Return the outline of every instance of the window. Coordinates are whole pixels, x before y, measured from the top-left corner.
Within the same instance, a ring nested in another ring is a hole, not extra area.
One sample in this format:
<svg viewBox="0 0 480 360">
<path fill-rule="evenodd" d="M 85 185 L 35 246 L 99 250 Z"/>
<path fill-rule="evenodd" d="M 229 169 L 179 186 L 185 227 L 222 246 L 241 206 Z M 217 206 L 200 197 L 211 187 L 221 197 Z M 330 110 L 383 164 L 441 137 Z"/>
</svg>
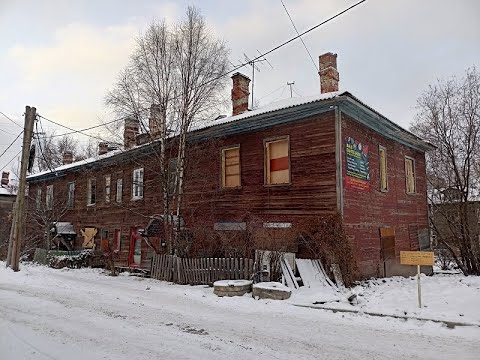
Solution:
<svg viewBox="0 0 480 360">
<path fill-rule="evenodd" d="M 101 246 L 102 252 L 108 252 L 110 251 L 109 240 L 109 233 L 108 229 L 101 229 L 100 235 L 101 233 Z"/>
<path fill-rule="evenodd" d="M 121 178 L 117 178 L 116 185 L 116 201 L 117 203 L 121 203 L 122 202 L 123 190 L 123 179 Z"/>
<path fill-rule="evenodd" d="M 241 179 L 240 156 L 240 149 L 239 145 L 234 147 L 228 148 L 222 150 L 222 187 L 226 188 L 237 187 L 241 186 Z"/>
<path fill-rule="evenodd" d="M 384 191 L 388 191 L 388 186 L 387 165 L 387 154 L 386 150 L 383 146 L 379 146 L 379 160 L 380 182 L 380 190 L 386 192 Z"/>
<path fill-rule="evenodd" d="M 111 177 L 110 175 L 106 175 L 104 178 L 105 182 L 105 203 L 109 203 L 110 202 L 111 186 Z"/>
<path fill-rule="evenodd" d="M 132 199 L 139 199 L 143 198 L 144 186 L 143 182 L 144 180 L 144 169 L 142 168 L 138 168 L 133 171 L 133 175 L 132 194 Z"/>
<path fill-rule="evenodd" d="M 46 206 L 47 210 L 52 210 L 53 208 L 53 185 L 49 185 L 48 187 L 47 185 L 46 200 Z"/>
<path fill-rule="evenodd" d="M 173 196 L 175 192 L 176 181 L 177 165 L 177 158 L 175 157 L 169 159 L 168 172 L 168 183 L 167 188 L 168 194 L 169 196 Z"/>
<path fill-rule="evenodd" d="M 42 194 L 42 190 L 39 186 L 39 188 L 37 188 L 36 197 L 36 209 L 39 210 L 41 209 Z"/>
<path fill-rule="evenodd" d="M 289 138 L 284 138 L 282 139 L 274 140 L 265 142 L 265 182 L 267 185 L 288 184 L 290 183 L 290 170 L 289 147 Z"/>
<path fill-rule="evenodd" d="M 69 208 L 73 208 L 74 206 L 74 199 L 75 183 L 73 182 L 71 182 L 67 184 L 67 207 Z"/>
<path fill-rule="evenodd" d="M 114 236 L 114 246 L 113 244 L 114 249 L 112 249 L 116 252 L 119 252 L 121 248 L 121 230 L 119 229 L 115 229 Z"/>
<path fill-rule="evenodd" d="M 415 170 L 415 163 L 414 159 L 407 157 L 405 157 L 405 164 L 406 186 L 406 190 L 407 194 L 414 194 L 416 191 Z"/>
<path fill-rule="evenodd" d="M 94 205 L 96 202 L 96 179 L 90 179 L 88 180 L 87 191 L 87 205 Z"/>
</svg>

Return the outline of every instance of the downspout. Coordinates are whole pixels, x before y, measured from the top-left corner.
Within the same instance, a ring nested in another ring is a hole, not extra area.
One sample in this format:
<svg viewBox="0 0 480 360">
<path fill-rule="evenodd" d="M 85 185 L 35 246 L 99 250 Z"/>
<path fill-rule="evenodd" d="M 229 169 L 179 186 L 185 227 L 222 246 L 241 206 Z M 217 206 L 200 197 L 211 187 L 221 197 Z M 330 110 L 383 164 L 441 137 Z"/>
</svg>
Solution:
<svg viewBox="0 0 480 360">
<path fill-rule="evenodd" d="M 343 180 L 342 153 L 342 130 L 341 111 L 338 104 L 335 107 L 335 143 L 336 175 L 336 190 L 337 210 L 343 218 L 344 211 L 343 210 Z"/>
</svg>

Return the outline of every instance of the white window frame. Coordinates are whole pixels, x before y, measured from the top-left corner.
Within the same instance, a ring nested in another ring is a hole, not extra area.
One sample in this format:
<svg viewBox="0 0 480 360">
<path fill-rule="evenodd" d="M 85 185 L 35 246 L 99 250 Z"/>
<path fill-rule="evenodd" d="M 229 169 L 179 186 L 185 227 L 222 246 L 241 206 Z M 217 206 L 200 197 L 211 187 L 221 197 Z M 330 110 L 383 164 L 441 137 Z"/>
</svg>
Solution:
<svg viewBox="0 0 480 360">
<path fill-rule="evenodd" d="M 385 146 L 379 145 L 379 157 L 378 155 L 379 161 L 379 179 L 380 191 L 383 192 L 388 192 L 389 188 L 388 179 L 388 169 L 387 150 Z M 385 188 L 383 188 L 382 183 L 382 168 L 381 157 L 380 155 L 382 151 L 384 152 L 385 160 L 385 184 L 386 184 Z"/>
<path fill-rule="evenodd" d="M 46 209 L 48 210 L 52 210 L 53 208 L 53 185 L 49 185 L 47 186 L 46 195 Z"/>
<path fill-rule="evenodd" d="M 75 182 L 69 182 L 67 185 L 67 208 L 74 208 L 75 194 Z"/>
<path fill-rule="evenodd" d="M 110 174 L 104 176 L 104 199 L 105 203 L 110 203 L 111 197 L 111 176 Z"/>
<path fill-rule="evenodd" d="M 237 145 L 233 145 L 222 149 L 221 152 L 221 160 L 222 164 L 221 173 L 221 184 L 223 189 L 232 189 L 241 187 L 241 151 L 240 146 L 238 143 Z M 239 170 L 238 177 L 238 185 L 230 186 L 227 185 L 226 162 L 226 156 L 227 152 L 233 150 L 237 150 L 238 148 L 238 166 Z"/>
<path fill-rule="evenodd" d="M 142 167 L 143 168 L 138 168 L 133 170 L 132 177 L 132 200 L 134 200 L 143 199 L 144 195 L 144 168 Z"/>
<path fill-rule="evenodd" d="M 116 183 L 116 198 L 115 198 L 117 203 L 121 203 L 122 202 L 123 192 L 123 178 L 117 178 Z"/>
<path fill-rule="evenodd" d="M 405 156 L 405 183 L 406 187 L 405 189 L 407 194 L 413 195 L 416 194 L 417 190 L 416 181 L 416 166 L 415 159 L 411 157 L 407 156 Z M 411 161 L 412 162 L 413 180 L 413 187 L 414 187 L 413 191 L 409 191 L 408 186 L 407 164 L 407 161 Z"/>
<path fill-rule="evenodd" d="M 37 188 L 36 197 L 36 210 L 40 210 L 41 209 L 42 197 L 42 188 L 40 187 Z"/>
<path fill-rule="evenodd" d="M 96 178 L 90 178 L 89 180 L 88 178 L 87 189 L 87 206 L 94 206 L 96 203 L 96 197 L 97 199 L 96 192 Z M 95 202 L 92 202 L 92 183 L 95 183 Z"/>
</svg>

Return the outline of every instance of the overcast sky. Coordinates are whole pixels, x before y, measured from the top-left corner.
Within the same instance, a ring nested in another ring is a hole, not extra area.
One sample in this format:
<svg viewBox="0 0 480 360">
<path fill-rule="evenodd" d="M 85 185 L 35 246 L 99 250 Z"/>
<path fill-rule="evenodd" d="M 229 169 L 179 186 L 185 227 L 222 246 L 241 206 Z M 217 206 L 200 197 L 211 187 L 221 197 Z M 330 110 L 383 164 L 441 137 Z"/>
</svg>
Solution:
<svg viewBox="0 0 480 360">
<path fill-rule="evenodd" d="M 128 60 L 135 36 L 153 20 L 165 18 L 173 23 L 183 16 L 187 5 L 193 4 L 200 8 L 213 33 L 226 41 L 231 49 L 231 61 L 236 64 L 243 59 L 243 54 L 254 57 L 258 50 L 264 52 L 296 35 L 280 0 L 255 0 L 229 1 L 225 0 L 181 1 L 140 0 L 134 1 L 94 0 L 44 1 L 0 0 L 0 111 L 22 124 L 25 105 L 35 106 L 41 115 L 73 128 L 80 129 L 114 118 L 103 105 L 104 95 Z M 416 97 L 438 78 L 461 76 L 467 67 L 480 66 L 480 0 L 367 0 L 364 4 L 306 35 L 304 39 L 316 63 L 320 54 L 331 51 L 337 53 L 341 90 L 347 90 L 395 122 L 407 129 L 415 114 Z M 316 95 L 320 91 L 317 71 L 300 41 L 296 41 L 269 55 L 268 59 L 274 67 L 260 66 L 260 72 L 256 73 L 255 97 L 262 105 L 291 96 L 286 83 L 294 81 L 294 96 Z M 355 3 L 351 0 L 283 0 L 298 29 L 302 32 Z M 0 115 L 0 155 L 22 129 Z M 0 170 L 13 167 L 8 162 L 21 150 L 21 137 L 0 159 Z M 243 72 L 251 77 L 251 68 L 242 68 Z"/>
</svg>

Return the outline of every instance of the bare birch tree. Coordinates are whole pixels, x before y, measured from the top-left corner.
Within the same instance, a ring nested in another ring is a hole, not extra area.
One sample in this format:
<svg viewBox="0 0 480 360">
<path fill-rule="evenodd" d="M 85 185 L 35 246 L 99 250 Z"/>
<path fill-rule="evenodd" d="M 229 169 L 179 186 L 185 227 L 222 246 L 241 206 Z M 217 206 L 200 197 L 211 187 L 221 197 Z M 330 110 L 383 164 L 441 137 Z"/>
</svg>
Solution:
<svg viewBox="0 0 480 360">
<path fill-rule="evenodd" d="M 176 225 L 180 227 L 186 164 L 188 160 L 186 156 L 187 134 L 195 122 L 207 119 L 224 102 L 223 93 L 227 79 L 224 75 L 227 71 L 229 51 L 224 42 L 216 38 L 209 32 L 204 19 L 197 8 L 189 7 L 183 20 L 175 26 L 168 26 L 165 21 L 152 23 L 148 29 L 137 38 L 136 45 L 128 65 L 120 74 L 117 81 L 107 95 L 105 101 L 120 117 L 132 117 L 139 121 L 142 131 L 148 134 L 150 138 L 157 140 L 152 143 L 153 154 L 158 160 L 159 165 L 158 178 L 163 196 L 163 215 L 164 223 L 170 222 L 176 214 Z M 169 237 L 169 250 L 173 253 L 175 246 L 173 236 Z"/>
<path fill-rule="evenodd" d="M 480 74 L 473 68 L 467 70 L 464 77 L 441 80 L 428 88 L 418 100 L 418 113 L 416 121 L 412 127 L 413 132 L 436 146 L 435 150 L 427 154 L 427 171 L 431 209 L 431 222 L 439 243 L 448 250 L 452 258 L 464 273 L 480 275 L 480 245 L 477 221 L 472 221 L 472 214 L 475 210 L 473 200 L 478 200 L 480 175 L 479 167 L 480 153 Z M 454 211 L 456 216 L 449 216 Z"/>
</svg>

